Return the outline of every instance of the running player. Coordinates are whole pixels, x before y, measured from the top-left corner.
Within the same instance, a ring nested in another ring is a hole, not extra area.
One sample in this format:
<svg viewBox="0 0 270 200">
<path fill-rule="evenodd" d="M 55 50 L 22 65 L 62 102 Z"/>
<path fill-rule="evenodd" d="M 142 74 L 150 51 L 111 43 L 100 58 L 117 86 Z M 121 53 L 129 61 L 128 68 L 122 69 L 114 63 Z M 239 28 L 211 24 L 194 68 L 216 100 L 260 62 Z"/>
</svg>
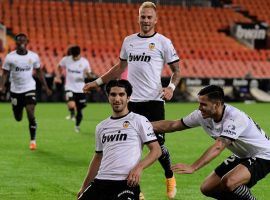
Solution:
<svg viewBox="0 0 270 200">
<path fill-rule="evenodd" d="M 17 121 L 21 121 L 23 116 L 23 108 L 25 107 L 29 123 L 30 141 L 29 147 L 32 151 L 36 149 L 36 133 L 37 125 L 35 117 L 36 93 L 36 83 L 32 76 L 33 70 L 34 68 L 41 83 L 46 91 L 47 95 L 51 95 L 51 91 L 48 87 L 43 75 L 42 70 L 40 70 L 40 61 L 39 57 L 36 53 L 29 50 L 26 47 L 28 43 L 28 38 L 23 32 L 15 36 L 16 44 L 16 49 L 8 54 L 5 59 L 3 65 L 3 77 L 0 86 L 0 91 L 5 92 L 5 84 L 10 74 L 11 89 L 10 87 L 11 96 L 11 100 L 13 111 L 14 116 Z"/>
<path fill-rule="evenodd" d="M 210 162 L 219 155 L 226 147 L 234 154 L 229 157 L 222 163 L 206 178 L 201 186 L 201 192 L 206 196 L 218 199 L 223 199 L 230 200 L 234 199 L 241 200 L 253 200 L 257 199 L 251 193 L 249 188 L 255 185 L 260 180 L 264 178 L 270 171 L 270 143 L 269 138 L 261 128 L 248 116 L 243 112 L 232 106 L 224 103 L 224 90 L 218 86 L 211 85 L 204 88 L 198 93 L 199 109 L 194 111 L 190 114 L 180 120 L 170 121 L 163 120 L 152 123 L 155 131 L 160 132 L 168 132 L 179 131 L 199 126 L 202 126 L 206 133 L 215 140 L 214 144 L 209 147 L 198 160 L 191 164 L 179 163 L 171 167 L 175 172 L 182 174 L 191 174 L 198 170 Z"/>
<path fill-rule="evenodd" d="M 139 183 L 142 171 L 153 163 L 161 154 L 161 150 L 156 137 L 153 131 L 151 123 L 144 117 L 129 111 L 127 106 L 132 90 L 131 84 L 126 80 L 112 80 L 107 84 L 106 89 L 109 102 L 112 108 L 112 115 L 97 125 L 96 130 L 96 152 L 89 166 L 88 173 L 78 194 L 79 199 L 112 200 L 125 200 L 130 199 L 135 200 L 139 200 L 139 194 L 140 192 Z M 143 145 L 146 144 L 150 150 L 143 160 L 141 160 Z"/>
<path fill-rule="evenodd" d="M 91 70 L 90 65 L 87 59 L 81 56 L 81 51 L 79 46 L 75 45 L 68 48 L 68 56 L 63 57 L 60 62 L 57 69 L 56 73 L 55 82 L 60 83 L 62 82 L 61 77 L 62 69 L 65 69 L 66 73 L 65 90 L 66 98 L 68 109 L 71 113 L 65 118 L 75 121 L 75 131 L 78 132 L 80 131 L 80 124 L 82 120 L 83 116 L 82 110 L 86 107 L 87 102 L 86 95 L 84 94 L 82 89 L 85 83 L 85 78 L 93 79 L 97 77 Z M 76 111 L 76 116 L 75 114 Z"/>
</svg>

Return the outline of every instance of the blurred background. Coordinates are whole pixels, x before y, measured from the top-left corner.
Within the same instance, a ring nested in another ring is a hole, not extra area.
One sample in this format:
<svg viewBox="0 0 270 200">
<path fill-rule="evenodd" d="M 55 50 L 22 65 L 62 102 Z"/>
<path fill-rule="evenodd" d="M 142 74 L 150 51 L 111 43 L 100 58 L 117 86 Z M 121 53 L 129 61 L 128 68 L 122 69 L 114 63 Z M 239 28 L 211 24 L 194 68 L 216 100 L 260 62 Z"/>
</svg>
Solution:
<svg viewBox="0 0 270 200">
<path fill-rule="evenodd" d="M 270 16 L 270 0 L 264 0 L 157 0 L 152 2 L 156 3 L 158 7 L 158 18 L 157 31 L 171 39 L 181 59 L 181 71 L 182 79 L 176 90 L 172 101 L 195 101 L 198 92 L 204 85 L 213 84 L 222 86 L 225 91 L 227 101 L 262 102 L 270 102 L 270 34 L 269 30 Z M 35 0 L 0 0 L 0 64 L 4 59 L 6 54 L 15 49 L 14 36 L 22 32 L 27 34 L 30 40 L 28 48 L 39 54 L 48 85 L 54 91 L 52 96 L 47 97 L 37 81 L 37 96 L 39 101 L 49 101 L 53 102 L 64 101 L 64 90 L 63 85 L 53 83 L 55 71 L 61 58 L 67 53 L 67 47 L 72 44 L 76 44 L 81 47 L 83 55 L 89 60 L 92 70 L 99 76 L 106 72 L 112 66 L 118 62 L 120 49 L 124 38 L 128 35 L 139 31 L 139 27 L 137 22 L 139 5 L 144 1 L 138 0 Z M 103 91 L 93 91 L 87 99 L 92 102 L 107 101 Z M 166 66 L 163 71 L 162 82 L 165 86 L 169 83 L 170 69 Z M 0 96 L 0 101 L 9 101 L 9 92 Z"/>
</svg>

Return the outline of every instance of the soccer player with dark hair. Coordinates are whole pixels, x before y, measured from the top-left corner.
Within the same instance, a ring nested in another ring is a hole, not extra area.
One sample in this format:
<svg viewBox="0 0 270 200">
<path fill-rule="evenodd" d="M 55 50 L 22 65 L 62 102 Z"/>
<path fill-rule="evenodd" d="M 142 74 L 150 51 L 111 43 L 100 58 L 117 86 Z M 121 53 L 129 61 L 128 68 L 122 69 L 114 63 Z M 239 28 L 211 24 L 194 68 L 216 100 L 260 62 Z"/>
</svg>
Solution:
<svg viewBox="0 0 270 200">
<path fill-rule="evenodd" d="M 134 112 L 143 115 L 151 121 L 155 121 L 165 119 L 164 100 L 169 100 L 172 98 L 175 87 L 180 82 L 179 58 L 170 39 L 169 39 L 155 31 L 155 27 L 157 22 L 157 15 L 156 6 L 154 3 L 147 1 L 142 4 L 139 9 L 139 16 L 138 20 L 140 27 L 140 32 L 126 37 L 123 42 L 120 54 L 120 62 L 114 66 L 106 73 L 96 80 L 85 85 L 84 91 L 87 92 L 110 80 L 118 78 L 121 73 L 128 67 L 128 73 L 127 78 L 134 88 L 134 90 L 129 103 L 129 109 Z M 165 172 L 167 188 L 167 196 L 171 199 L 175 197 L 176 193 L 176 181 L 172 171 L 169 150 L 164 146 L 165 140 L 164 133 L 158 133 L 157 137 L 162 150 L 162 156 L 158 159 Z M 162 71 L 166 62 L 169 65 L 173 73 L 171 77 L 170 85 L 162 89 L 161 78 Z"/>
<path fill-rule="evenodd" d="M 90 65 L 87 59 L 81 56 L 81 51 L 79 46 L 73 45 L 68 48 L 68 55 L 62 58 L 59 64 L 56 72 L 55 81 L 57 83 L 61 83 L 62 81 L 61 79 L 62 69 L 66 69 L 65 91 L 67 104 L 70 114 L 65 118 L 75 121 L 75 131 L 78 132 L 80 131 L 80 124 L 82 120 L 83 116 L 82 110 L 86 107 L 87 100 L 86 99 L 86 95 L 84 94 L 82 89 L 85 83 L 85 79 L 86 77 L 90 79 L 97 77 L 91 70 Z"/>
<path fill-rule="evenodd" d="M 96 152 L 89 166 L 88 173 L 78 194 L 78 199 L 111 200 L 125 200 L 130 199 L 135 200 L 139 200 L 139 196 L 140 192 L 139 183 L 142 171 L 158 159 L 161 154 L 161 149 L 158 143 L 150 122 L 143 116 L 129 111 L 127 105 L 132 93 L 132 85 L 126 80 L 111 80 L 106 86 L 106 90 L 108 94 L 108 99 L 112 109 L 112 115 L 97 125 L 96 130 Z M 150 149 L 148 153 L 141 161 L 142 151 L 144 144 Z"/>
<path fill-rule="evenodd" d="M 194 111 L 190 114 L 180 120 L 171 121 L 167 120 L 159 121 L 152 123 L 155 131 L 160 132 L 169 132 L 180 131 L 191 128 L 201 126 L 207 134 L 215 140 L 214 144 L 209 147 L 202 155 L 201 157 L 192 164 L 187 164 L 179 163 L 171 167 L 174 172 L 182 174 L 191 174 L 198 170 L 210 162 L 219 155 L 226 148 L 230 150 L 233 154 L 222 163 L 206 178 L 201 186 L 201 192 L 206 196 L 218 199 L 229 200 L 237 199 L 238 200 L 255 200 L 256 198 L 251 194 L 250 189 L 253 186 L 260 180 L 264 178 L 270 171 L 270 143 L 269 138 L 261 128 L 248 116 L 243 112 L 232 106 L 224 103 L 224 91 L 220 86 L 210 85 L 201 90 L 198 94 L 199 109 Z"/>
<path fill-rule="evenodd" d="M 37 76 L 42 84 L 46 91 L 47 95 L 51 95 L 51 91 L 48 87 L 42 72 L 40 69 L 40 60 L 38 55 L 32 51 L 28 50 L 26 47 L 28 43 L 28 38 L 23 32 L 15 36 L 16 45 L 16 49 L 8 54 L 5 59 L 3 65 L 3 76 L 2 80 L 0 84 L 0 91 L 5 93 L 5 83 L 10 75 L 11 88 L 10 89 L 11 95 L 11 100 L 13 111 L 14 116 L 17 121 L 21 121 L 23 116 L 23 108 L 25 107 L 27 114 L 29 125 L 30 139 L 31 139 L 29 147 L 32 151 L 36 149 L 36 133 L 37 125 L 35 117 L 36 93 L 36 83 L 32 75 L 34 69 L 35 69 Z"/>
</svg>

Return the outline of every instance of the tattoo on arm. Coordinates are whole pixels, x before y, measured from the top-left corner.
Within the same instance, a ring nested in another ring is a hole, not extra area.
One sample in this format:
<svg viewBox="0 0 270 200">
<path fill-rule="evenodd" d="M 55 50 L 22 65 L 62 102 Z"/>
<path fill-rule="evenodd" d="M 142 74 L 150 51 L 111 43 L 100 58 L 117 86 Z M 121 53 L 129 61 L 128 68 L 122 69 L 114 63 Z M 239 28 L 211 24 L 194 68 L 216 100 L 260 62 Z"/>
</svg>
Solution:
<svg viewBox="0 0 270 200">
<path fill-rule="evenodd" d="M 169 65 L 171 69 L 171 70 L 173 73 L 171 78 L 171 82 L 175 84 L 175 85 L 179 85 L 178 84 L 180 80 L 180 71 L 179 62 L 174 62 L 176 63 L 173 63 Z"/>
<path fill-rule="evenodd" d="M 217 140 L 221 141 L 222 145 L 225 147 L 229 146 L 232 142 L 232 139 L 231 139 L 224 137 L 218 137 Z"/>
</svg>

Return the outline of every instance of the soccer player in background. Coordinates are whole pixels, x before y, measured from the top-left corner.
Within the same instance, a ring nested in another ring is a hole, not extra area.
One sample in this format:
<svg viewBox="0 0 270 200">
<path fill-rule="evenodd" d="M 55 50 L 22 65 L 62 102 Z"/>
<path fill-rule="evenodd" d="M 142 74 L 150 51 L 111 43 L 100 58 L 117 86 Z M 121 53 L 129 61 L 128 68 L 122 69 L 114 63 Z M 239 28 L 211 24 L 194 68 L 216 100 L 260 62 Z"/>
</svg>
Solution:
<svg viewBox="0 0 270 200">
<path fill-rule="evenodd" d="M 78 194 L 78 199 L 111 200 L 125 200 L 130 199 L 135 200 L 139 200 L 140 189 L 139 184 L 142 171 L 158 159 L 161 154 L 161 149 L 158 143 L 150 122 L 143 116 L 129 111 L 127 105 L 132 93 L 132 85 L 126 80 L 111 80 L 106 86 L 106 91 L 108 95 L 108 100 L 112 108 L 112 115 L 97 125 L 96 130 L 96 152 L 89 166 L 88 173 Z M 149 149 L 148 154 L 141 160 L 143 145 L 146 144 Z"/>
<path fill-rule="evenodd" d="M 214 144 L 209 147 L 193 164 L 187 164 L 179 163 L 171 167 L 175 172 L 182 174 L 191 174 L 198 170 L 210 162 L 219 155 L 226 147 L 234 154 L 229 157 L 222 163 L 206 178 L 201 186 L 201 192 L 206 196 L 218 199 L 229 200 L 237 199 L 238 200 L 253 200 L 257 199 L 251 193 L 249 188 L 255 185 L 260 180 L 264 178 L 270 171 L 270 143 L 269 138 L 261 128 L 248 116 L 243 112 L 232 106 L 224 103 L 224 90 L 218 86 L 211 85 L 202 89 L 198 94 L 199 108 L 180 120 L 171 121 L 165 120 L 154 122 L 152 123 L 155 131 L 160 132 L 166 132 L 181 131 L 190 128 L 201 126 L 207 134 L 215 140 Z"/>
<path fill-rule="evenodd" d="M 62 73 L 62 69 L 65 69 L 65 90 L 67 105 L 68 109 L 70 113 L 66 118 L 75 121 L 75 131 L 78 132 L 80 131 L 80 124 L 82 120 L 83 116 L 82 110 L 86 107 L 87 102 L 86 95 L 83 91 L 83 87 L 85 83 L 85 78 L 90 78 L 88 79 L 96 78 L 96 76 L 91 70 L 90 65 L 87 59 L 81 56 L 81 51 L 79 46 L 76 45 L 69 47 L 67 56 L 63 57 L 59 63 L 56 73 L 55 80 L 56 83 L 62 83 L 61 75 Z"/>
<path fill-rule="evenodd" d="M 128 73 L 127 77 L 134 89 L 129 104 L 129 110 L 142 115 L 149 119 L 151 121 L 161 120 L 165 118 L 164 104 L 164 100 L 169 100 L 172 98 L 175 87 L 180 82 L 179 58 L 172 44 L 171 40 L 160 34 L 155 31 L 155 27 L 157 20 L 156 5 L 151 2 L 144 2 L 139 9 L 139 16 L 138 20 L 140 27 L 140 32 L 126 37 L 123 42 L 120 54 L 120 61 L 107 72 L 95 81 L 88 83 L 84 86 L 84 91 L 88 92 L 104 83 L 106 83 L 110 80 L 118 78 L 121 73 L 128 67 Z M 167 187 L 167 196 L 171 199 L 175 197 L 176 193 L 176 181 L 172 171 L 169 150 L 164 146 L 165 140 L 164 133 L 158 133 L 157 138 L 162 150 L 162 154 L 159 161 L 165 172 Z M 165 62 L 169 65 L 173 73 L 172 74 L 170 84 L 166 87 L 162 89 L 161 80 L 161 75 Z"/>
<path fill-rule="evenodd" d="M 3 75 L 2 80 L 0 84 L 0 91 L 5 94 L 5 84 L 9 77 L 11 84 L 10 93 L 13 112 L 16 121 L 21 121 L 23 116 L 23 108 L 25 107 L 29 123 L 30 141 L 29 147 L 32 151 L 36 149 L 36 133 L 37 125 L 35 117 L 36 93 L 36 83 L 33 77 L 33 70 L 35 68 L 36 74 L 44 88 L 47 94 L 47 95 L 51 95 L 51 91 L 48 87 L 42 72 L 40 68 L 40 59 L 38 55 L 34 52 L 27 49 L 28 39 L 24 33 L 21 33 L 15 36 L 16 45 L 16 49 L 8 54 L 5 59 L 3 65 Z"/>
</svg>

